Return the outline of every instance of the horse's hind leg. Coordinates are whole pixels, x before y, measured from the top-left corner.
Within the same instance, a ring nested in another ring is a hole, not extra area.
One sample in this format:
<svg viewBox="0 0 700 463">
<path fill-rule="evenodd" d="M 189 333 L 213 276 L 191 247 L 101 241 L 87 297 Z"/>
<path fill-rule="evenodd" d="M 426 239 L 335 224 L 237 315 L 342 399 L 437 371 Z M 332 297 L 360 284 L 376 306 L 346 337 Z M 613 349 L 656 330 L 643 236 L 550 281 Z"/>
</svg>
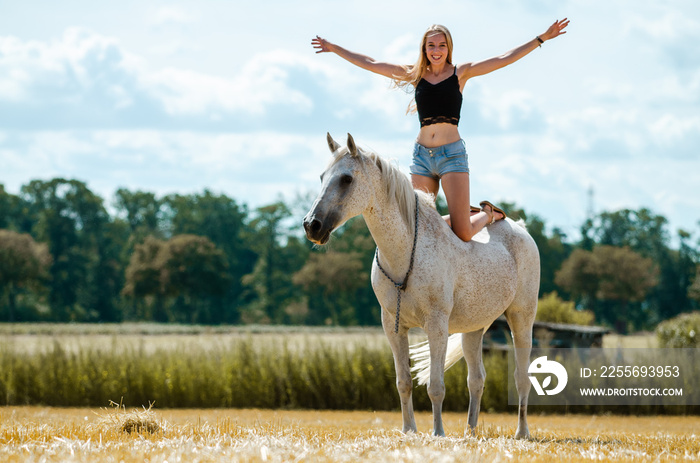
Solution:
<svg viewBox="0 0 700 463">
<path fill-rule="evenodd" d="M 403 423 L 403 432 L 417 432 L 412 402 L 412 395 L 413 383 L 410 371 L 410 366 L 409 347 L 407 333 L 405 329 L 401 329 L 399 333 L 394 333 L 393 324 L 390 329 L 384 329 L 391 347 L 394 359 L 396 375 L 396 383 L 400 398 Z"/>
<path fill-rule="evenodd" d="M 467 380 L 470 398 L 468 411 L 467 432 L 473 434 L 477 425 L 480 408 L 480 404 L 483 392 L 486 375 L 485 369 L 483 364 L 482 351 L 483 330 L 480 330 L 462 334 L 462 348 L 464 356 L 468 366 L 468 376 Z"/>
<path fill-rule="evenodd" d="M 526 439 L 530 437 L 527 421 L 527 410 L 528 396 L 530 391 L 531 385 L 528 375 L 528 370 L 532 345 L 532 332 L 535 314 L 535 311 L 528 311 L 512 310 L 508 309 L 505 314 L 512 333 L 514 347 L 515 363 L 514 379 L 519 398 L 518 421 L 518 426 L 516 431 L 515 438 L 524 438 Z"/>
<path fill-rule="evenodd" d="M 444 431 L 442 417 L 442 407 L 445 395 L 444 372 L 446 354 L 448 339 L 448 322 L 446 317 L 442 314 L 434 313 L 429 321 L 426 322 L 424 329 L 428 337 L 430 352 L 430 377 L 427 386 L 427 392 L 432 404 L 433 418 L 434 421 L 433 432 L 435 436 L 445 436 Z"/>
</svg>

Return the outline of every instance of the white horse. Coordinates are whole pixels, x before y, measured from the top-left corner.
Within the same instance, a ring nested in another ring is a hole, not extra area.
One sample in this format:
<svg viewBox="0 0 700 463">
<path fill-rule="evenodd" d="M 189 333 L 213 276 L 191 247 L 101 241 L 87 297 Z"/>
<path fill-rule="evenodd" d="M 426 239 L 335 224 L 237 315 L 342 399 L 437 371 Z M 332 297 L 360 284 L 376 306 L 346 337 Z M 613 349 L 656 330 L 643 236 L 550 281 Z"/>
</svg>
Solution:
<svg viewBox="0 0 700 463">
<path fill-rule="evenodd" d="M 539 255 L 535 242 L 522 225 L 507 218 L 486 227 L 469 242 L 463 242 L 452 231 L 436 210 L 432 196 L 414 191 L 408 177 L 377 154 L 359 149 L 349 134 L 346 147 L 342 147 L 328 134 L 327 139 L 334 158 L 322 175 L 322 190 L 303 221 L 307 238 L 317 244 L 325 244 L 332 232 L 354 216 L 362 214 L 377 245 L 377 255 L 372 268 L 371 281 L 382 310 L 382 323 L 393 352 L 403 419 L 403 432 L 416 432 L 412 401 L 412 382 L 407 331 L 411 327 L 422 327 L 428 338 L 429 359 L 424 367 L 428 394 L 432 403 L 435 435 L 444 435 L 442 420 L 442 405 L 445 393 L 444 370 L 464 356 L 468 366 L 468 386 L 469 390 L 468 431 L 473 432 L 477 424 L 486 373 L 482 361 L 482 334 L 498 316 L 504 313 L 511 329 L 516 359 L 515 379 L 519 398 L 519 418 L 515 438 L 528 438 L 527 401 L 531 384 L 527 374 L 539 286 Z"/>
</svg>

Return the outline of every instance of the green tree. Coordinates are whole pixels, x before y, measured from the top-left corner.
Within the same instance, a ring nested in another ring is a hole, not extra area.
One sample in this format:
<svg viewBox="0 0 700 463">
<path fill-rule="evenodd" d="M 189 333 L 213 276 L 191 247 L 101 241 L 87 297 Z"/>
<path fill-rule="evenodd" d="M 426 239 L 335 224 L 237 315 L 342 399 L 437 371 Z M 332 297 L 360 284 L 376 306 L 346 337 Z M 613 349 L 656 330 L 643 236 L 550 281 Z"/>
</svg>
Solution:
<svg viewBox="0 0 700 463">
<path fill-rule="evenodd" d="M 243 321 L 261 323 L 286 323 L 289 318 L 285 310 L 291 304 L 297 304 L 302 297 L 300 288 L 293 283 L 292 277 L 304 264 L 307 259 L 309 244 L 289 234 L 290 228 L 287 224 L 291 214 L 289 207 L 282 201 L 256 209 L 255 218 L 251 221 L 249 242 L 258 257 L 252 272 L 245 276 L 242 282 L 247 289 L 250 300 L 246 307 Z"/>
<path fill-rule="evenodd" d="M 332 250 L 353 256 L 360 263 L 355 271 L 346 275 L 348 280 L 357 282 L 355 290 L 347 292 L 348 302 L 354 306 L 357 325 L 381 325 L 381 308 L 377 300 L 369 277 L 375 254 L 376 245 L 362 216 L 351 219 L 342 229 L 332 244 Z"/>
<path fill-rule="evenodd" d="M 646 298 L 647 327 L 651 327 L 660 321 L 672 317 L 681 312 L 692 310 L 692 306 L 687 294 L 688 286 L 693 268 L 682 254 L 683 250 L 674 250 L 669 246 L 670 236 L 667 227 L 667 219 L 654 213 L 647 208 L 636 210 L 625 209 L 613 212 L 606 212 L 599 215 L 592 228 L 592 233 L 598 244 L 622 247 L 627 246 L 644 257 L 652 259 L 658 268 L 658 284 L 649 293 Z M 684 232 L 680 231 L 680 237 L 683 241 Z"/>
<path fill-rule="evenodd" d="M 114 203 L 117 213 L 128 225 L 134 242 L 141 242 L 147 236 L 162 236 L 161 227 L 161 201 L 156 198 L 155 194 L 148 192 L 138 191 L 132 192 L 121 187 L 115 194 L 115 198 Z"/>
<path fill-rule="evenodd" d="M 575 250 L 562 266 L 556 277 L 557 283 L 583 302 L 584 306 L 592 308 L 598 320 L 613 324 L 619 332 L 626 332 L 628 325 L 639 326 L 644 322 L 643 318 L 630 312 L 629 307 L 630 303 L 641 303 L 648 293 L 657 283 L 657 269 L 651 259 L 643 257 L 629 248 L 603 245 L 595 247 L 593 251 Z"/>
<path fill-rule="evenodd" d="M 0 183 L 0 229 L 8 229 L 22 233 L 31 233 L 34 224 L 37 218 L 26 202 L 22 197 L 11 194 L 5 191 L 4 186 Z"/>
<path fill-rule="evenodd" d="M 546 222 L 536 214 L 527 212 L 514 203 L 502 203 L 501 206 L 513 220 L 523 220 L 529 233 L 534 240 L 538 248 L 540 256 L 540 286 L 539 293 L 540 297 L 551 292 L 561 293 L 563 289 L 556 284 L 555 274 L 572 252 L 573 247 L 566 242 L 567 236 L 558 228 L 554 228 L 548 234 Z"/>
<path fill-rule="evenodd" d="M 125 284 L 121 294 L 141 302 L 135 304 L 141 318 L 152 318 L 156 321 L 163 322 L 176 321 L 190 323 L 211 323 L 212 299 L 223 295 L 229 283 L 225 254 L 207 238 L 194 235 L 177 235 L 166 242 L 152 237 L 147 237 L 144 242 L 135 246 L 129 265 L 126 270 Z"/>
<path fill-rule="evenodd" d="M 169 317 L 165 305 L 165 293 L 161 281 L 161 270 L 158 264 L 158 257 L 165 245 L 165 241 L 149 236 L 141 243 L 135 246 L 125 273 L 125 282 L 122 294 L 133 301 L 134 318 L 162 322 L 168 321 Z M 149 305 L 149 297 L 152 301 Z"/>
<path fill-rule="evenodd" d="M 250 302 L 255 297 L 250 291 L 246 292 L 242 280 L 244 276 L 252 272 L 258 257 L 255 247 L 251 243 L 256 233 L 247 225 L 248 211 L 246 207 L 239 204 L 234 200 L 224 195 L 216 195 L 206 189 L 203 194 L 187 195 L 169 195 L 162 200 L 163 218 L 163 227 L 167 226 L 169 235 L 186 234 L 194 234 L 207 237 L 220 249 L 225 253 L 228 265 L 228 272 L 231 277 L 225 293 L 219 300 L 218 306 L 212 313 L 211 323 L 236 323 L 240 321 L 240 307 Z"/>
<path fill-rule="evenodd" d="M 193 235 L 176 235 L 168 241 L 157 256 L 156 264 L 160 271 L 160 281 L 165 295 L 176 299 L 173 305 L 173 314 L 176 321 L 192 323 L 211 323 L 213 317 L 211 312 L 212 298 L 221 297 L 225 292 L 229 282 L 228 265 L 224 252 L 219 249 L 206 237 Z"/>
<path fill-rule="evenodd" d="M 127 263 L 124 257 L 124 249 L 128 246 L 129 234 L 126 224 L 118 220 L 114 221 L 110 220 L 102 225 L 96 235 L 87 281 L 89 292 L 85 298 L 87 306 L 92 308 L 97 312 L 99 321 L 104 322 L 121 322 L 125 311 L 124 302 L 120 297 L 120 292 L 124 285 L 124 273 Z"/>
<path fill-rule="evenodd" d="M 695 276 L 691 284 L 688 289 L 688 297 L 700 303 L 700 265 L 698 265 Z"/>
<path fill-rule="evenodd" d="M 581 302 L 584 307 L 595 308 L 597 298 L 599 273 L 592 252 L 582 249 L 575 249 L 567 259 L 563 263 L 561 267 L 556 273 L 555 280 L 557 284 Z"/>
<path fill-rule="evenodd" d="M 700 301 L 700 293 L 696 292 L 700 289 L 700 273 L 698 269 L 700 262 L 700 249 L 695 248 L 690 244 L 691 234 L 683 230 L 678 230 L 678 234 L 680 245 L 677 253 L 678 259 L 678 272 L 679 286 L 686 289 L 686 293 L 689 301 L 688 306 L 682 309 L 689 311 L 696 310 Z"/>
<path fill-rule="evenodd" d="M 580 228 L 581 236 L 581 240 L 578 245 L 579 248 L 586 251 L 592 251 L 596 243 L 593 236 L 594 230 L 594 224 L 592 218 L 588 218 L 583 223 Z"/>
<path fill-rule="evenodd" d="M 598 217 L 598 222 L 594 229 L 594 235 L 598 244 L 619 247 L 627 246 L 644 256 L 651 257 L 664 249 L 668 240 L 668 233 L 666 229 L 667 219 L 662 216 L 653 214 L 649 209 L 643 208 L 637 211 L 627 209 L 611 212 L 603 212 Z"/>
<path fill-rule="evenodd" d="M 110 264 L 106 247 L 111 246 L 104 234 L 110 220 L 100 197 L 91 192 L 83 182 L 58 178 L 48 181 L 35 180 L 22 187 L 21 194 L 29 212 L 35 219 L 32 228 L 32 235 L 37 239 L 48 244 L 52 259 L 49 301 L 54 319 L 62 321 L 95 320 L 113 321 L 119 319 L 118 306 L 118 283 L 104 280 L 114 275 L 104 267 Z"/>
<path fill-rule="evenodd" d="M 311 254 L 304 267 L 294 275 L 293 280 L 295 284 L 302 286 L 314 303 L 314 308 L 308 321 L 313 324 L 350 325 L 357 324 L 358 319 L 356 311 L 357 300 L 353 296 L 356 291 L 366 285 L 369 278 L 369 273 L 360 252 L 345 252 L 327 251 L 329 252 Z"/>
<path fill-rule="evenodd" d="M 537 245 L 540 256 L 540 296 L 560 290 L 555 280 L 556 272 L 571 253 L 571 246 L 565 242 L 566 236 L 561 230 L 554 228 L 549 236 L 547 235 L 545 222 L 536 215 L 531 214 L 526 221 L 527 230 L 533 238 Z"/>
<path fill-rule="evenodd" d="M 12 224 L 12 216 L 14 197 L 5 191 L 4 185 L 0 184 L 0 229 L 8 229 Z"/>
<path fill-rule="evenodd" d="M 118 257 L 121 270 L 121 288 L 129 286 L 125 280 L 126 276 L 126 270 L 130 264 L 135 252 L 135 246 L 142 244 L 150 237 L 164 238 L 162 215 L 162 202 L 153 193 L 141 191 L 130 191 L 121 187 L 115 193 L 113 203 L 116 212 L 114 222 L 115 230 L 120 229 L 123 243 L 120 247 Z M 147 314 L 141 297 L 127 297 L 124 301 L 123 315 L 125 319 L 153 319 L 154 314 Z M 156 316 L 163 320 L 162 305 L 157 304 Z"/>
<path fill-rule="evenodd" d="M 29 234 L 21 234 L 7 230 L 0 230 L 0 288 L 6 296 L 7 304 L 7 321 L 11 322 L 15 321 L 17 314 L 17 295 L 29 289 L 40 291 L 44 282 L 48 276 L 48 270 L 51 264 L 51 258 L 46 245 L 35 242 Z"/>
</svg>

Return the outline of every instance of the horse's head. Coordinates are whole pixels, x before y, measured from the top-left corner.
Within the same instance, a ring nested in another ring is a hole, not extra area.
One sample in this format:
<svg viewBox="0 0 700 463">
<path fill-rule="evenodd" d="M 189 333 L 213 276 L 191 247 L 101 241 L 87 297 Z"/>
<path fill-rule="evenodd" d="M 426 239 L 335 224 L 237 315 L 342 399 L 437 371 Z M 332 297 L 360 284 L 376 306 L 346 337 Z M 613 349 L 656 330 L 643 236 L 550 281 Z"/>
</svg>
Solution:
<svg viewBox="0 0 700 463">
<path fill-rule="evenodd" d="M 328 241 L 331 233 L 352 217 L 362 214 L 372 199 L 372 189 L 367 186 L 367 180 L 368 170 L 364 167 L 368 161 L 358 149 L 351 135 L 348 133 L 347 147 L 341 147 L 328 133 L 327 137 L 328 145 L 334 157 L 329 166 L 321 176 L 322 188 L 311 209 L 304 219 L 303 223 L 307 238 L 314 243 L 323 245 Z"/>
</svg>

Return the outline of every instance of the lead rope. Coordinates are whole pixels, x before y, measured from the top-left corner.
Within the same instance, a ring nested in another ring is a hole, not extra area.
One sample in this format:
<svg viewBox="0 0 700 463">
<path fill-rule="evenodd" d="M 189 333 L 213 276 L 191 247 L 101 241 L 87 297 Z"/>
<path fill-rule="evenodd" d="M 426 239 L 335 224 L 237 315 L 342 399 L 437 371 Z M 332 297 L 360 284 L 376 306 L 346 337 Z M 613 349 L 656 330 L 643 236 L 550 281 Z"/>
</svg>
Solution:
<svg viewBox="0 0 700 463">
<path fill-rule="evenodd" d="M 391 278 L 383 268 L 379 262 L 378 253 L 378 247 L 376 250 L 375 255 L 375 259 L 379 269 L 386 277 L 388 279 L 393 283 L 397 290 L 397 304 L 395 326 L 395 333 L 398 333 L 400 312 L 401 292 L 402 290 L 406 290 L 408 279 L 413 267 L 417 240 L 418 226 L 418 211 L 419 207 L 418 194 L 414 192 L 415 196 L 415 227 L 413 245 L 411 254 L 409 268 L 402 283 L 397 282 Z"/>
</svg>

